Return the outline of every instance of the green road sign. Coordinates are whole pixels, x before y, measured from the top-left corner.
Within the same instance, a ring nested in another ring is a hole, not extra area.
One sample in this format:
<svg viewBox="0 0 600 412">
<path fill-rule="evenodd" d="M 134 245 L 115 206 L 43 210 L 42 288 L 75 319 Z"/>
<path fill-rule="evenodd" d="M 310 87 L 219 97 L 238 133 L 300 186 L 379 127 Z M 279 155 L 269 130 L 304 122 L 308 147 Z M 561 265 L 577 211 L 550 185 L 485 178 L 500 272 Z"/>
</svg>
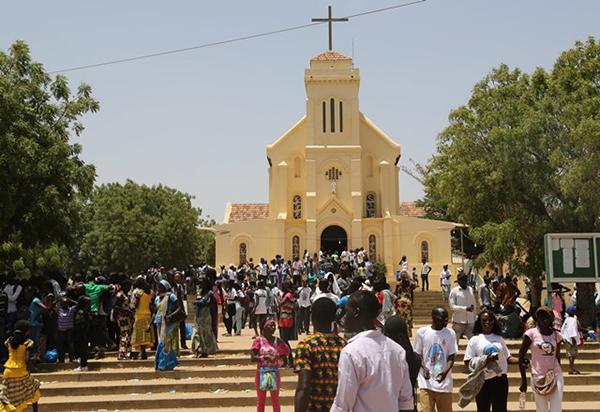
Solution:
<svg viewBox="0 0 600 412">
<path fill-rule="evenodd" d="M 599 279 L 600 257 L 600 233 L 565 233 L 561 234 L 546 234 L 544 238 L 545 250 L 545 264 L 547 279 L 550 282 L 564 282 L 568 283 L 577 282 L 597 282 Z"/>
</svg>

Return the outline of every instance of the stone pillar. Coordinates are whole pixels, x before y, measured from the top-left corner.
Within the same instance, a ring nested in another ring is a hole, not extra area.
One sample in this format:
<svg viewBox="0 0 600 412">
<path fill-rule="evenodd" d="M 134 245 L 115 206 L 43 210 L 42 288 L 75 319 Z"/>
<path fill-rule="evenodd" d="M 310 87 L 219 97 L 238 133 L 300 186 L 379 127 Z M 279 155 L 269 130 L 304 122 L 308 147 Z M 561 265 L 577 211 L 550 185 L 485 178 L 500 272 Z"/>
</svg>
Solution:
<svg viewBox="0 0 600 412">
<path fill-rule="evenodd" d="M 383 237 L 382 241 L 383 247 L 383 251 L 382 256 L 387 269 L 388 274 L 393 275 L 395 266 L 394 257 L 393 227 L 393 220 L 390 216 L 383 218 Z M 392 278 L 388 278 L 389 281 Z"/>
<path fill-rule="evenodd" d="M 287 218 L 287 175 L 288 171 L 287 170 L 288 166 L 286 162 L 282 160 L 276 167 L 274 173 L 273 185 L 272 190 L 274 191 L 273 198 L 274 202 L 269 206 L 274 209 L 270 214 L 274 219 Z"/>
<path fill-rule="evenodd" d="M 393 198 L 396 192 L 393 189 L 393 185 L 395 181 L 393 178 L 393 168 L 396 167 L 385 161 L 380 161 L 380 179 L 381 207 L 382 217 L 391 216 L 396 209 L 392 204 L 399 200 Z"/>
<path fill-rule="evenodd" d="M 362 234 L 363 199 L 362 192 L 362 169 L 360 157 L 351 159 L 351 190 L 352 212 L 351 238 L 349 244 L 350 248 L 355 249 L 362 246 L 367 247 L 366 245 L 363 245 Z"/>
<path fill-rule="evenodd" d="M 316 193 L 317 188 L 316 177 L 316 161 L 313 159 L 306 159 L 306 192 L 305 196 L 306 200 L 305 210 L 306 222 L 306 247 L 311 254 L 317 251 L 318 245 L 316 225 L 317 212 Z"/>
</svg>

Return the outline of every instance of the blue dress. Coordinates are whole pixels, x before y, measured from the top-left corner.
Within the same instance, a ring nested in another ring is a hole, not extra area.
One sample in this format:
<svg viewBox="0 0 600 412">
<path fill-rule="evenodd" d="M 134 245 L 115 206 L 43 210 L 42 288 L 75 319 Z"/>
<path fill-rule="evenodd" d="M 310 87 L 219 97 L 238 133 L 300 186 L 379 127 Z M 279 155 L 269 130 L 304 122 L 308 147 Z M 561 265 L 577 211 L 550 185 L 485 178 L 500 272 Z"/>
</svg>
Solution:
<svg viewBox="0 0 600 412">
<path fill-rule="evenodd" d="M 162 341 L 162 317 L 160 313 L 157 313 L 155 317 L 155 323 L 157 328 L 158 342 L 155 358 L 155 370 L 168 371 L 173 370 L 178 363 L 176 351 L 172 347 L 167 353 L 165 350 L 165 344 L 167 343 Z M 174 323 L 166 322 L 166 340 L 170 340 L 173 332 L 179 325 Z M 170 293 L 169 298 L 167 313 L 173 312 L 177 298 L 175 294 Z M 158 295 L 155 300 L 156 307 L 158 307 L 162 298 Z"/>
</svg>

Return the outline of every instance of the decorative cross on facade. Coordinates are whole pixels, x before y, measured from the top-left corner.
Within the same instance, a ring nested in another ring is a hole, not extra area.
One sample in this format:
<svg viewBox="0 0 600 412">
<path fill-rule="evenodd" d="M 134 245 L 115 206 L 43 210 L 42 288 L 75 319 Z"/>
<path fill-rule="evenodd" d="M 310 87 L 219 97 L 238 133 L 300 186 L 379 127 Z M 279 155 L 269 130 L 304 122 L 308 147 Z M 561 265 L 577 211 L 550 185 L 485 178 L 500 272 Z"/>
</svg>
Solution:
<svg viewBox="0 0 600 412">
<path fill-rule="evenodd" d="M 332 15 L 332 7 L 328 5 L 328 18 L 314 18 L 313 17 L 312 22 L 328 22 L 329 36 L 329 51 L 333 50 L 332 45 L 332 22 L 345 22 L 349 20 L 348 18 L 333 18 Z"/>
</svg>

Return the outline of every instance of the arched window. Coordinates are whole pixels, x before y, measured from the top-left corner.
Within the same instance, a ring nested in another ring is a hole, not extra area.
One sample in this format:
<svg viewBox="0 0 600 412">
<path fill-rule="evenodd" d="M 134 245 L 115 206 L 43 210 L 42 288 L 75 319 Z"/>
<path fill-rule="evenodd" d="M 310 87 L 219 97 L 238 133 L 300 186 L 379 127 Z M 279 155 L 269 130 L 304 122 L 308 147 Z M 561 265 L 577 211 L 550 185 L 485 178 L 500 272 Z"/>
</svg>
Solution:
<svg viewBox="0 0 600 412">
<path fill-rule="evenodd" d="M 422 262 L 424 258 L 425 262 L 429 262 L 429 245 L 427 241 L 422 241 L 421 244 L 421 258 Z"/>
<path fill-rule="evenodd" d="M 292 256 L 293 258 L 301 256 L 300 255 L 300 240 L 299 236 L 296 235 L 292 237 Z"/>
<path fill-rule="evenodd" d="M 322 132 L 325 133 L 326 133 L 326 112 L 327 110 L 325 101 L 323 101 L 322 104 Z"/>
<path fill-rule="evenodd" d="M 301 196 L 297 195 L 293 197 L 293 218 L 296 219 L 301 219 L 302 217 L 302 201 Z"/>
<path fill-rule="evenodd" d="M 368 252 L 369 260 L 372 262 L 376 261 L 377 257 L 377 250 L 376 237 L 374 234 L 370 234 L 368 240 Z"/>
<path fill-rule="evenodd" d="M 339 103 L 339 118 L 340 126 L 339 131 L 342 132 L 343 132 L 343 104 L 341 100 Z"/>
<path fill-rule="evenodd" d="M 239 248 L 239 259 L 240 265 L 246 263 L 247 259 L 247 247 L 246 243 L 240 243 Z"/>
<path fill-rule="evenodd" d="M 367 218 L 371 218 L 376 216 L 376 198 L 374 193 L 373 192 L 369 192 L 366 197 L 366 216 Z"/>
<path fill-rule="evenodd" d="M 294 160 L 294 177 L 296 178 L 301 177 L 301 163 L 300 158 L 296 157 Z"/>
<path fill-rule="evenodd" d="M 330 116 L 331 132 L 334 133 L 335 131 L 335 101 L 332 97 L 330 100 Z"/>
</svg>

